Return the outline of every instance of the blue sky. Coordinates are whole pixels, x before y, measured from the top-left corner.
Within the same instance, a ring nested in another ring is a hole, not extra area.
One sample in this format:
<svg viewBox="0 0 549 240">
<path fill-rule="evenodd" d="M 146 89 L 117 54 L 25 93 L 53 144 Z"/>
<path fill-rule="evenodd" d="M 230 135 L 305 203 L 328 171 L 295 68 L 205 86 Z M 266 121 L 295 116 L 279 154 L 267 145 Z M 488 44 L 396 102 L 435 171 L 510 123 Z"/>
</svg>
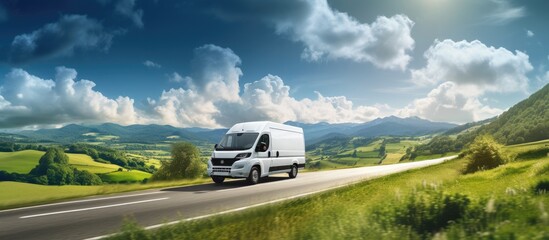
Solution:
<svg viewBox="0 0 549 240">
<path fill-rule="evenodd" d="M 187 127 L 191 126 L 210 127 L 228 126 L 236 122 L 254 120 L 317 122 L 363 122 L 390 115 L 417 116 L 435 121 L 462 123 L 480 120 L 497 115 L 549 82 L 548 17 L 545 13 L 549 6 L 546 1 L 406 0 L 382 1 L 269 0 L 265 1 L 239 0 L 234 1 L 114 0 L 72 1 L 2 0 L 0 6 L 0 128 L 30 128 L 55 127 L 70 123 L 90 123 L 113 122 L 122 124 L 153 123 Z"/>
</svg>

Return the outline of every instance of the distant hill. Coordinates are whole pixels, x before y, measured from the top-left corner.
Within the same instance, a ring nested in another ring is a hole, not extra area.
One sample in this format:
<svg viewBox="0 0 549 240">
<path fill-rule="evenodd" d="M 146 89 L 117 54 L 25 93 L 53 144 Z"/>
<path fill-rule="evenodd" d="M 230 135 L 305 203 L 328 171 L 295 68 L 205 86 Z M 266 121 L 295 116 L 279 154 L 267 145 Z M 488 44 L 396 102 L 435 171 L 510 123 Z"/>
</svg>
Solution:
<svg viewBox="0 0 549 240">
<path fill-rule="evenodd" d="M 286 122 L 286 124 L 302 127 L 304 129 L 307 145 L 312 144 L 334 137 L 360 137 L 371 138 L 381 136 L 419 136 L 446 131 L 459 125 L 441 122 L 434 122 L 416 117 L 401 118 L 393 116 L 382 118 L 378 118 L 372 121 L 364 123 L 350 123 L 332 124 L 326 123 L 308 124 L 293 122 Z"/>
<path fill-rule="evenodd" d="M 446 149 L 450 149 L 450 151 L 460 151 L 470 143 L 478 136 L 484 134 L 490 134 L 499 142 L 508 145 L 517 144 L 542 140 L 549 139 L 549 84 L 544 87 L 526 99 L 518 103 L 497 117 L 483 121 L 475 123 L 466 124 L 450 130 L 443 135 L 436 137 L 429 143 L 417 148 L 430 153 L 442 152 Z M 454 140 L 448 135 L 459 133 Z"/>
<path fill-rule="evenodd" d="M 503 113 L 492 122 L 479 128 L 477 134 L 483 134 L 487 133 L 492 135 L 500 142 L 509 145 L 535 141 L 549 139 L 549 84 L 548 84 L 526 99 L 513 106 L 507 111 Z"/>
<path fill-rule="evenodd" d="M 184 129 L 166 125 L 135 125 L 123 126 L 111 123 L 107 123 L 99 125 L 82 125 L 72 124 L 56 129 L 42 129 L 34 131 L 29 130 L 20 132 L 19 134 L 30 138 L 41 140 L 65 143 L 69 143 L 77 141 L 82 142 L 93 140 L 123 142 L 146 143 L 156 143 L 172 139 L 176 139 L 194 142 L 205 141 L 209 141 L 212 130 L 202 132 L 192 132 Z"/>
<path fill-rule="evenodd" d="M 154 143 L 177 140 L 188 141 L 195 143 L 217 143 L 227 131 L 227 129 L 183 128 L 178 128 L 168 125 L 134 125 L 124 126 L 112 123 L 105 123 L 98 125 L 86 125 L 70 124 L 60 128 L 54 129 L 26 130 L 14 134 L 4 134 L 4 137 L 13 139 L 15 136 L 41 141 L 65 143 L 82 142 Z M 380 136 L 419 136 L 448 130 L 458 125 L 446 123 L 433 122 L 415 117 L 403 118 L 392 116 L 383 118 L 379 118 L 367 123 L 342 123 L 336 124 L 322 123 L 310 124 L 295 122 L 287 122 L 286 124 L 303 127 L 307 145 L 335 137 L 343 138 L 352 137 L 361 137 L 370 138 Z"/>
<path fill-rule="evenodd" d="M 477 129 L 482 126 L 492 122 L 496 119 L 497 119 L 497 116 L 491 118 L 475 122 L 468 123 L 460 125 L 456 127 L 450 129 L 445 132 L 444 131 L 444 135 L 450 135 L 463 133 L 469 131 L 473 131 Z"/>
</svg>

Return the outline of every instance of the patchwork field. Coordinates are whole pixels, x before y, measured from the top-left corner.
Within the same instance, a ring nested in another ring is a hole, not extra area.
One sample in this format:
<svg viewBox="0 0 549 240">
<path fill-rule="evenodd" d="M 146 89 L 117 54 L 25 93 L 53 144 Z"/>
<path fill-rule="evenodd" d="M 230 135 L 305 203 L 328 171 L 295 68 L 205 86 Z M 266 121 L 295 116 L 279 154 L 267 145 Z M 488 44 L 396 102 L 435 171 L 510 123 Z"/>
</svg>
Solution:
<svg viewBox="0 0 549 240">
<path fill-rule="evenodd" d="M 152 174 L 141 171 L 135 170 L 130 171 L 117 165 L 97 162 L 93 160 L 90 156 L 83 154 L 77 154 L 67 153 L 69 160 L 69 164 L 80 170 L 86 170 L 99 175 L 103 181 L 115 183 L 120 182 L 139 182 L 146 178 L 150 178 Z M 23 150 L 25 151 L 11 152 L 0 152 L 0 170 L 25 174 L 29 173 L 38 163 L 44 152 L 33 150 Z M 149 160 L 150 165 L 160 166 L 160 162 L 157 160 Z M 123 171 L 118 171 L 120 169 Z"/>
<path fill-rule="evenodd" d="M 326 169 L 332 169 L 354 167 L 382 164 L 391 164 L 398 163 L 405 154 L 407 148 L 415 146 L 426 141 L 419 139 L 397 139 L 390 137 L 386 137 L 377 139 L 365 145 L 353 147 L 351 143 L 341 143 L 334 145 L 336 147 L 330 148 L 330 146 L 324 145 L 316 149 L 309 150 L 307 158 L 309 162 L 308 166 L 311 170 Z M 384 159 L 380 154 L 380 149 L 383 144 L 385 140 L 385 152 L 387 154 Z M 432 157 L 427 159 L 438 158 L 436 157 Z M 349 142 L 353 142 L 352 138 Z"/>
<path fill-rule="evenodd" d="M 33 168 L 37 165 L 40 158 L 45 152 L 33 150 L 23 150 L 25 151 L 11 152 L 0 152 L 0 170 L 3 170 L 7 172 L 13 172 L 23 174 L 29 173 Z"/>
</svg>

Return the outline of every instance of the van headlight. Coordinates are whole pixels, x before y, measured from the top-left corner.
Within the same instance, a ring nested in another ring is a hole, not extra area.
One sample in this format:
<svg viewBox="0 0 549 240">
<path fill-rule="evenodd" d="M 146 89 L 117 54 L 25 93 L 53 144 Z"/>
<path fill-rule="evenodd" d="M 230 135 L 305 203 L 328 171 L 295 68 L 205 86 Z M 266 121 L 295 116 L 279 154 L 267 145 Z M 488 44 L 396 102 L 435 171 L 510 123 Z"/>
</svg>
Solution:
<svg viewBox="0 0 549 240">
<path fill-rule="evenodd" d="M 251 156 L 251 153 L 249 152 L 247 153 L 241 153 L 237 155 L 236 155 L 235 159 L 242 159 L 247 158 Z"/>
</svg>

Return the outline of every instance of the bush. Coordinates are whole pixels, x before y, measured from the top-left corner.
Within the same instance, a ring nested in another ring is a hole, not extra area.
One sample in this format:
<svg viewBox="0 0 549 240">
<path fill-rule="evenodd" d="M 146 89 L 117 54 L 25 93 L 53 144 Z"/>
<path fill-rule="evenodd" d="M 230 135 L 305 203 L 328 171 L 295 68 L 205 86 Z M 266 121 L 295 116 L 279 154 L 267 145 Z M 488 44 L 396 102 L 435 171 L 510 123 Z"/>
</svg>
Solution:
<svg viewBox="0 0 549 240">
<path fill-rule="evenodd" d="M 432 233 L 444 228 L 452 222 L 454 222 L 464 217 L 467 209 L 471 201 L 467 196 L 458 193 L 450 195 L 435 190 L 422 193 L 415 192 L 407 196 L 402 203 L 394 205 L 385 205 L 384 209 L 374 212 L 376 219 L 381 220 L 382 225 L 389 226 L 393 226 L 397 225 L 402 226 L 409 227 L 419 234 L 425 234 Z"/>
<path fill-rule="evenodd" d="M 534 187 L 534 192 L 538 194 L 542 194 L 549 193 L 549 179 L 545 179 L 547 180 L 540 180 Z"/>
<path fill-rule="evenodd" d="M 483 135 L 476 138 L 466 151 L 465 156 L 468 160 L 467 164 L 463 172 L 466 173 L 472 173 L 481 170 L 493 169 L 493 168 L 497 167 L 505 162 L 504 157 L 502 153 L 502 145 L 496 142 L 491 136 L 487 135 Z"/>
<path fill-rule="evenodd" d="M 151 180 L 162 180 L 189 179 L 196 178 L 201 176 L 205 169 L 204 164 L 200 160 L 200 151 L 192 143 L 184 142 L 180 142 L 172 144 L 172 161 L 162 161 L 162 165 L 158 171 L 154 173 Z"/>
<path fill-rule="evenodd" d="M 82 185 L 98 185 L 102 184 L 102 181 L 100 177 L 86 170 L 81 171 L 77 170 L 75 170 L 75 183 Z"/>
<path fill-rule="evenodd" d="M 517 154 L 517 159 L 522 159 L 526 160 L 531 159 L 535 159 L 542 158 L 548 156 L 549 152 L 549 148 L 545 147 L 547 148 L 543 148 L 535 149 L 531 150 Z"/>
</svg>

